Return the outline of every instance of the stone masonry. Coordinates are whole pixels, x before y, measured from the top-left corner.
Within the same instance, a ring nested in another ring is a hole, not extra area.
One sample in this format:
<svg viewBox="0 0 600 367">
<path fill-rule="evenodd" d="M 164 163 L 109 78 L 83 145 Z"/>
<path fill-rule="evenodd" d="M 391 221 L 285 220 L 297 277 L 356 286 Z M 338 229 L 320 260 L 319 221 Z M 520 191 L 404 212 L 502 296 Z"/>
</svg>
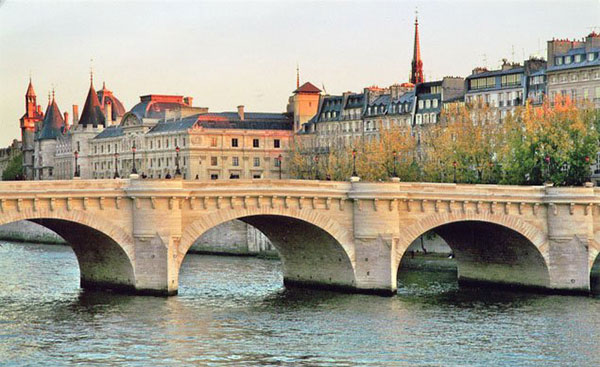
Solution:
<svg viewBox="0 0 600 367">
<path fill-rule="evenodd" d="M 397 272 L 402 257 L 412 242 L 424 233 L 434 231 L 452 248 L 457 260 L 459 281 L 466 283 L 485 283 L 532 288 L 553 292 L 588 293 L 591 288 L 590 272 L 600 253 L 600 189 L 589 187 L 571 188 L 413 183 L 375 183 L 287 180 L 198 181 L 117 179 L 0 183 L 0 224 L 29 220 L 51 229 L 70 243 L 79 261 L 82 287 L 119 289 L 131 292 L 170 295 L 177 294 L 180 265 L 193 243 L 212 227 L 237 219 L 254 226 L 268 237 L 282 257 L 285 284 L 328 288 L 356 292 L 390 294 L 395 293 Z"/>
</svg>

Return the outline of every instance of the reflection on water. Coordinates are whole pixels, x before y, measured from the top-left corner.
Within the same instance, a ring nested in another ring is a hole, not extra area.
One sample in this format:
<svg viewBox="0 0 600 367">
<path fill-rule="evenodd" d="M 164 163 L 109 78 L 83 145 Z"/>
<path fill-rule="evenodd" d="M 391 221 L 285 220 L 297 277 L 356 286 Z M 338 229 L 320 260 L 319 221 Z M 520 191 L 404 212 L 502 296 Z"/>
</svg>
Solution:
<svg viewBox="0 0 600 367">
<path fill-rule="evenodd" d="M 10 366 L 34 365 L 61 366 L 67 364 L 92 365 L 163 366 L 333 366 L 471 366 L 600 366 L 598 348 L 600 337 L 600 300 L 589 297 L 546 296 L 472 289 L 459 291 L 453 273 L 418 272 L 400 273 L 399 296 L 389 298 L 302 290 L 285 290 L 282 285 L 281 264 L 277 261 L 248 258 L 233 258 L 191 255 L 186 258 L 180 277 L 180 296 L 168 298 L 124 296 L 110 293 L 80 291 L 78 284 L 77 260 L 69 248 L 57 246 L 25 245 L 1 243 L 0 251 L 0 364 Z"/>
</svg>

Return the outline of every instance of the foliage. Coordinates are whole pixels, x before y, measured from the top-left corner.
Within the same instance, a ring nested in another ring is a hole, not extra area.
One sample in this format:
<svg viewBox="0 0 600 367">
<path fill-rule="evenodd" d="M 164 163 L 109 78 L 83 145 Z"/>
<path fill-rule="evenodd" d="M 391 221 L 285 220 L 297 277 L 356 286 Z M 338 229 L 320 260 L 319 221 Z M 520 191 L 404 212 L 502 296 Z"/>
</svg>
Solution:
<svg viewBox="0 0 600 367">
<path fill-rule="evenodd" d="M 23 170 L 22 161 L 23 157 L 21 152 L 18 154 L 14 155 L 3 172 L 2 175 L 2 180 L 4 181 L 19 180 L 23 179 Z"/>
<path fill-rule="evenodd" d="M 517 108 L 499 121 L 499 111 L 482 105 L 470 105 L 466 106 L 450 105 L 445 108 L 439 123 L 408 128 L 396 127 L 380 130 L 379 138 L 366 135 L 344 146 L 339 144 L 317 153 L 309 144 L 297 144 L 292 153 L 291 166 L 292 178 L 346 180 L 352 175 L 353 164 L 352 151 L 356 149 L 356 171 L 363 181 L 384 181 L 395 175 L 403 181 L 451 182 L 466 183 L 490 183 L 538 185 L 548 181 L 558 185 L 580 185 L 589 180 L 590 168 L 597 154 L 600 135 L 600 112 L 587 105 L 578 106 L 567 99 L 559 98 L 552 103 L 545 101 L 541 107 L 528 105 Z"/>
</svg>

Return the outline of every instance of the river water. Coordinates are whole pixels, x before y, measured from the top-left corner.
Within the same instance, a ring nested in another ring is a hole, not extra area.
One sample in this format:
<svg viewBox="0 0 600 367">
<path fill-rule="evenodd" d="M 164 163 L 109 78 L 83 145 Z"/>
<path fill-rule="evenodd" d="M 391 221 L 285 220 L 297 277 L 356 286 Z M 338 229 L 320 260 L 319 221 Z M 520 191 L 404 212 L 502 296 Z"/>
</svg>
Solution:
<svg viewBox="0 0 600 367">
<path fill-rule="evenodd" d="M 281 264 L 274 260 L 188 255 L 182 268 L 179 295 L 171 298 L 129 296 L 80 290 L 77 261 L 70 247 L 16 244 L 1 242 L 0 247 L 0 366 L 96 366 L 446 366 L 600 366 L 600 298 L 536 295 L 484 290 L 459 290 L 453 272 L 402 272 L 399 295 L 390 298 L 301 290 L 283 289 Z"/>
</svg>

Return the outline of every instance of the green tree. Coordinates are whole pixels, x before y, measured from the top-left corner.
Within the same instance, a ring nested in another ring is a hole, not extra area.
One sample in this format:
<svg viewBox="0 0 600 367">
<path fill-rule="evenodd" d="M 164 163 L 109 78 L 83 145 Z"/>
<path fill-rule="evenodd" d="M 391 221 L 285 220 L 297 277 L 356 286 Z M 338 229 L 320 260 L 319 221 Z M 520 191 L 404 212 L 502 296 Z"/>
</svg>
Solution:
<svg viewBox="0 0 600 367">
<path fill-rule="evenodd" d="M 13 156 L 6 168 L 2 174 L 2 181 L 20 180 L 23 178 L 22 153 L 20 153 Z"/>
</svg>

